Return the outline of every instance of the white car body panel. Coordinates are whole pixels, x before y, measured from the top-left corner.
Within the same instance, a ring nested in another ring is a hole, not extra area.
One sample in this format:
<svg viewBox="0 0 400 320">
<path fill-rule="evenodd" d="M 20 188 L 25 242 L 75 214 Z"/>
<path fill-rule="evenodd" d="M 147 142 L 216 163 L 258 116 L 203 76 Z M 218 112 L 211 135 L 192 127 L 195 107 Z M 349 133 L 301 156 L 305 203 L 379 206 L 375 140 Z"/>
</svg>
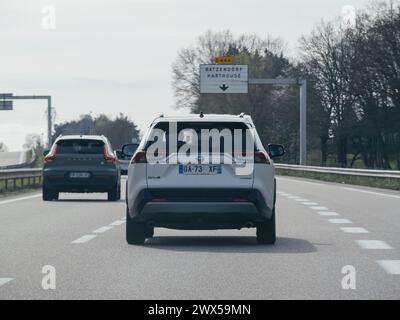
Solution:
<svg viewBox="0 0 400 320">
<path fill-rule="evenodd" d="M 199 190 L 238 189 L 253 190 L 261 194 L 268 210 L 272 212 L 275 204 L 275 172 L 273 163 L 269 158 L 264 148 L 262 146 L 258 149 L 264 152 L 270 164 L 254 164 L 254 169 L 252 173 L 246 176 L 236 175 L 234 169 L 236 164 L 222 164 L 222 174 L 214 175 L 195 176 L 178 174 L 178 165 L 137 163 L 130 163 L 128 171 L 127 188 L 127 204 L 130 216 L 134 218 L 140 214 L 135 206 L 139 195 L 143 190 L 156 190 L 178 189 L 189 190 L 194 189 Z M 207 115 L 205 120 L 201 119 L 197 116 L 174 117 L 168 118 L 161 117 L 154 120 L 137 150 L 137 152 L 143 149 L 150 131 L 158 122 L 176 121 L 191 122 L 202 121 L 213 122 L 239 122 L 244 123 L 251 128 L 254 128 L 251 118 L 247 116 L 242 117 L 230 115 Z M 169 202 L 165 204 L 170 209 L 174 205 L 177 207 L 176 211 L 180 212 L 184 209 L 197 206 L 199 211 L 206 210 L 207 204 L 194 202 L 174 203 Z M 211 199 L 207 206 L 213 208 L 212 212 L 216 208 L 223 210 L 224 203 L 213 203 Z M 149 210 L 156 210 L 164 205 L 159 203 L 152 203 Z M 236 203 L 238 208 L 241 206 L 245 207 L 250 205 L 243 203 Z M 225 210 L 232 208 L 232 203 L 226 205 Z"/>
</svg>

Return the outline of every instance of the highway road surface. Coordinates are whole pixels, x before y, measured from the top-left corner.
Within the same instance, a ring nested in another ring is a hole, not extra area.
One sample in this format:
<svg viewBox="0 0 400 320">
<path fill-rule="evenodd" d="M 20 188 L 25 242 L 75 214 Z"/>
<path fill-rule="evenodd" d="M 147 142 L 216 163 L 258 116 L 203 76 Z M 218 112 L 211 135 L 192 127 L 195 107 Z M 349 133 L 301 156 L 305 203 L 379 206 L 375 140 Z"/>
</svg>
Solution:
<svg viewBox="0 0 400 320">
<path fill-rule="evenodd" d="M 62 194 L 59 202 L 42 202 L 40 192 L 0 199 L 0 299 L 400 299 L 400 196 L 398 192 L 278 176 L 277 223 L 278 240 L 275 246 L 261 246 L 256 244 L 255 230 L 229 231 L 181 231 L 156 229 L 155 237 L 142 246 L 128 246 L 125 240 L 125 200 L 115 203 L 106 202 L 106 195 L 84 195 Z M 44 290 L 42 286 L 42 268 L 47 265 L 55 268 L 56 289 Z M 342 281 L 348 268 L 355 271 L 355 289 L 344 289 Z"/>
</svg>

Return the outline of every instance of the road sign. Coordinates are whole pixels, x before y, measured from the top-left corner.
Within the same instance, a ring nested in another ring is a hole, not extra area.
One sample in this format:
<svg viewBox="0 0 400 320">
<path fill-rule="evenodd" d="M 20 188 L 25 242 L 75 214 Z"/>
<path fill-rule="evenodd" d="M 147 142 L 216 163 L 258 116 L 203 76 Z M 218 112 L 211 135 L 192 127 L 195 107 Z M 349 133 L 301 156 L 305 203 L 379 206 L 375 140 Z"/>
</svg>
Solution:
<svg viewBox="0 0 400 320">
<path fill-rule="evenodd" d="M 0 110 L 13 110 L 13 101 L 5 100 L 0 100 Z"/>
<path fill-rule="evenodd" d="M 12 93 L 0 93 L 0 99 L 11 99 L 13 95 Z"/>
<path fill-rule="evenodd" d="M 248 93 L 248 65 L 200 65 L 200 93 Z"/>
<path fill-rule="evenodd" d="M 234 62 L 234 57 L 229 57 L 219 56 L 221 57 L 216 57 L 214 60 L 215 63 L 218 64 L 233 64 Z"/>
</svg>

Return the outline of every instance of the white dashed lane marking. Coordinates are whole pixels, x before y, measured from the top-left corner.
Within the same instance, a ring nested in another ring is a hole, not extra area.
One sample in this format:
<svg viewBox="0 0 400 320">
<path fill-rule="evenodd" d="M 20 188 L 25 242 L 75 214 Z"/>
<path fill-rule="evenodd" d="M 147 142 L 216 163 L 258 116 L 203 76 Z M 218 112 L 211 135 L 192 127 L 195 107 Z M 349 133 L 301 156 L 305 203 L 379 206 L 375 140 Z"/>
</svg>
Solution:
<svg viewBox="0 0 400 320">
<path fill-rule="evenodd" d="M 12 278 L 0 278 L 0 287 L 13 280 L 15 279 Z"/>
<path fill-rule="evenodd" d="M 104 232 L 108 231 L 114 227 L 112 226 L 105 226 L 100 228 L 99 228 L 93 231 L 93 233 L 104 233 Z"/>
<path fill-rule="evenodd" d="M 116 220 L 118 221 L 114 221 L 114 222 L 109 225 L 111 226 L 118 226 L 123 224 L 126 222 L 123 220 Z"/>
<path fill-rule="evenodd" d="M 278 192 L 278 194 L 302 203 L 303 205 L 310 206 L 311 209 L 318 211 L 318 214 L 322 216 L 332 217 L 333 216 L 339 216 L 338 212 L 328 211 L 328 207 L 319 206 L 319 204 L 315 202 L 312 202 L 307 199 L 297 196 L 283 192 Z M 360 248 L 370 250 L 387 250 L 394 249 L 384 241 L 380 240 L 357 240 L 355 241 L 359 246 Z M 389 274 L 396 275 L 400 275 L 400 260 L 376 260 L 377 264 Z M 360 227 L 340 227 L 341 230 L 346 233 L 359 234 L 366 234 L 370 232 L 364 228 Z M 400 196 L 367 191 L 351 188 L 342 187 L 342 189 L 383 196 L 394 198 L 400 198 Z M 333 219 L 328 219 L 329 222 L 333 224 L 352 224 L 352 221 L 348 219 L 342 219 L 337 218 Z"/>
<path fill-rule="evenodd" d="M 321 206 L 312 206 L 311 209 L 316 210 L 322 210 L 320 211 L 324 210 L 328 210 L 328 208 Z"/>
<path fill-rule="evenodd" d="M 356 242 L 362 249 L 377 250 L 388 250 L 393 248 L 385 242 L 380 240 L 356 240 Z"/>
<path fill-rule="evenodd" d="M 347 219 L 329 219 L 328 221 L 333 224 L 351 224 L 352 222 L 351 220 Z"/>
<path fill-rule="evenodd" d="M 87 242 L 95 238 L 97 236 L 93 234 L 87 234 L 89 235 L 85 235 L 80 238 L 77 239 L 71 242 L 74 244 L 82 244 Z"/>
<path fill-rule="evenodd" d="M 359 227 L 342 227 L 340 228 L 343 232 L 350 233 L 369 233 L 366 229 Z"/>
<path fill-rule="evenodd" d="M 400 260 L 377 260 L 376 262 L 389 274 L 396 275 L 400 275 Z"/>
<path fill-rule="evenodd" d="M 319 215 L 324 216 L 339 216 L 339 214 L 335 212 L 323 211 L 318 212 Z"/>
</svg>

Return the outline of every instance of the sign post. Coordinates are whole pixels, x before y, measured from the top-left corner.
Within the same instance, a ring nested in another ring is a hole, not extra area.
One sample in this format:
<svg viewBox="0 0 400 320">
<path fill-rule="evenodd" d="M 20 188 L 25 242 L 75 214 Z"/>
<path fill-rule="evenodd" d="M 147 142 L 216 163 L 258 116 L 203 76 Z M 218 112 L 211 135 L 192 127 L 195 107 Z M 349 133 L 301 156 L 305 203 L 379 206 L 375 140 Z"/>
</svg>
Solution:
<svg viewBox="0 0 400 320">
<path fill-rule="evenodd" d="M 11 93 L 5 93 L 1 94 L 0 92 L 0 99 L 4 99 L 0 100 L 0 111 L 3 110 L 12 110 L 13 108 L 13 100 L 22 100 L 35 99 L 33 100 L 40 99 L 47 100 L 47 128 L 48 142 L 48 146 L 50 149 L 52 142 L 52 111 L 51 96 L 15 96 Z M 5 99 L 9 99 L 7 100 L 3 100 Z"/>
</svg>

